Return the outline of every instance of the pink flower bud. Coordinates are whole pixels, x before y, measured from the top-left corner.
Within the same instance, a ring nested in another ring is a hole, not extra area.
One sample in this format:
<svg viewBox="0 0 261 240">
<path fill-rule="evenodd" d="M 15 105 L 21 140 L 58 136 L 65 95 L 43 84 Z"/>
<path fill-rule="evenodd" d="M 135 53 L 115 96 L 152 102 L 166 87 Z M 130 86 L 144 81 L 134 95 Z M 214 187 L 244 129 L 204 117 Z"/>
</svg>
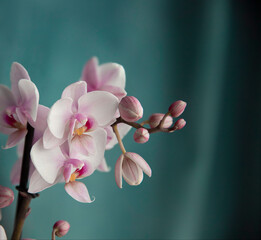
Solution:
<svg viewBox="0 0 261 240">
<path fill-rule="evenodd" d="M 160 122 L 164 116 L 164 114 L 160 113 L 155 113 L 151 115 L 149 119 L 149 124 L 151 128 L 157 127 L 160 123 Z M 167 116 L 164 122 L 163 127 L 164 128 L 168 128 L 173 124 L 173 120 L 172 117 L 168 116 Z"/>
<path fill-rule="evenodd" d="M 130 122 L 134 122 L 142 118 L 143 114 L 143 109 L 138 99 L 132 96 L 125 96 L 121 101 L 119 105 L 119 109 L 121 117 L 125 120 Z"/>
<path fill-rule="evenodd" d="M 174 129 L 175 128 L 178 130 L 182 129 L 186 124 L 186 121 L 184 119 L 180 119 L 176 121 L 174 125 Z"/>
<path fill-rule="evenodd" d="M 13 202 L 14 198 L 14 194 L 12 190 L 10 188 L 4 187 L 0 185 L 0 208 L 3 208 L 8 206 Z"/>
<path fill-rule="evenodd" d="M 143 128 L 140 128 L 136 130 L 133 137 L 134 137 L 134 141 L 138 143 L 146 143 L 149 139 L 150 135 L 147 129 Z"/>
<path fill-rule="evenodd" d="M 171 104 L 169 108 L 169 112 L 170 112 L 172 117 L 176 117 L 175 118 L 180 116 L 184 111 L 186 107 L 187 103 L 181 100 L 179 100 Z"/>
<path fill-rule="evenodd" d="M 67 234 L 70 228 L 70 224 L 66 221 L 62 220 L 60 220 L 56 222 L 53 227 L 53 231 L 55 232 L 56 236 L 61 237 L 62 237 Z"/>
</svg>

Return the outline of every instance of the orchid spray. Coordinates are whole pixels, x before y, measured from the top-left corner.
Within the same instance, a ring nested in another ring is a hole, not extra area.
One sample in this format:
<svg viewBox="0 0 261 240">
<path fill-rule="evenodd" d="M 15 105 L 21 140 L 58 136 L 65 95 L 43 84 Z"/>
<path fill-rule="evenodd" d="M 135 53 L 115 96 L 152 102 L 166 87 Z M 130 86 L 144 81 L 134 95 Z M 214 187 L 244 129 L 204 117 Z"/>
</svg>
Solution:
<svg viewBox="0 0 261 240">
<path fill-rule="evenodd" d="M 77 201 L 84 203 L 90 203 L 95 200 L 90 197 L 87 187 L 81 180 L 92 175 L 97 170 L 106 172 L 110 170 L 104 156 L 105 151 L 112 148 L 118 143 L 122 152 L 115 164 L 115 178 L 117 186 L 122 189 L 122 178 L 130 185 L 138 185 L 142 182 L 144 173 L 151 178 L 152 171 L 149 165 L 139 154 L 132 152 L 127 152 L 123 143 L 122 138 L 128 133 L 131 128 L 135 128 L 134 141 L 141 144 L 148 141 L 152 133 L 161 132 L 171 133 L 183 128 L 186 123 L 184 119 L 178 119 L 173 125 L 173 118 L 179 117 L 183 112 L 186 106 L 185 102 L 180 100 L 172 103 L 166 113 L 154 113 L 148 119 L 138 123 L 143 116 L 143 108 L 138 99 L 133 96 L 127 96 L 125 89 L 125 71 L 121 65 L 114 63 L 98 64 L 98 58 L 94 57 L 88 61 L 83 70 L 79 81 L 73 83 L 64 89 L 60 98 L 49 108 L 39 104 L 39 93 L 37 88 L 31 80 L 27 71 L 22 65 L 16 62 L 12 64 L 10 77 L 11 81 L 11 89 L 0 84 L 0 132 L 9 135 L 4 149 L 11 148 L 17 146 L 18 159 L 11 172 L 11 183 L 17 185 L 18 197 L 13 233 L 11 239 L 16 240 L 20 239 L 24 223 L 30 211 L 30 201 L 34 198 L 38 197 L 40 192 L 56 184 L 63 183 L 66 192 Z M 0 208 L 9 206 L 15 198 L 12 190 L 6 187 L 0 186 Z M 59 220 L 53 225 L 52 238 L 64 236 L 69 230 L 70 224 L 63 220 Z M 4 228 L 0 225 L 0 239 L 7 239 Z"/>
</svg>

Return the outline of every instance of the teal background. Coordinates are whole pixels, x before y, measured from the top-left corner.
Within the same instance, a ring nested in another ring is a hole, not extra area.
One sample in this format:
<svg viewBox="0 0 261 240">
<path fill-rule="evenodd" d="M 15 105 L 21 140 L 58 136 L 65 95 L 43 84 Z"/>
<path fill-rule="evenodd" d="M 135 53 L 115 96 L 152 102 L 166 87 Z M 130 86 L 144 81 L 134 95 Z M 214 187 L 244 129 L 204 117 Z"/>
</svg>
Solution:
<svg viewBox="0 0 261 240">
<path fill-rule="evenodd" d="M 50 239 L 52 227 L 55 221 L 62 219 L 70 221 L 71 229 L 64 239 L 259 239 L 261 226 L 260 191 L 261 187 L 260 180 L 260 50 L 260 1 L 240 1 L 218 0 L 194 1 L 157 1 L 149 0 L 133 1 L 121 0 L 87 1 L 35 0 L 13 1 L 1 0 L 0 5 L 0 83 L 10 86 L 9 74 L 11 63 L 17 61 L 23 64 L 38 87 L 40 94 L 40 103 L 49 107 L 59 98 L 62 91 L 68 84 L 78 80 L 85 62 L 93 56 L 97 56 L 101 62 L 116 62 L 122 64 L 126 70 L 127 80 L 126 89 L 129 95 L 134 95 L 140 100 L 144 108 L 144 117 L 148 117 L 154 112 L 165 112 L 173 101 L 181 99 L 189 103 L 183 116 L 187 122 L 187 126 L 182 130 L 173 134 L 153 134 L 149 142 L 143 145 L 136 144 L 132 139 L 133 131 L 123 140 L 127 150 L 137 152 L 147 160 L 153 171 L 152 178 L 145 177 L 143 183 L 137 187 L 130 187 L 125 182 L 122 191 L 115 184 L 113 167 L 121 151 L 118 146 L 105 154 L 112 169 L 110 173 L 102 173 L 98 172 L 84 180 L 90 192 L 97 199 L 91 204 L 81 204 L 72 199 L 64 190 L 62 184 L 43 191 L 38 199 L 32 201 L 32 211 L 25 224 L 23 236 L 38 239 Z M 0 151 L 0 185 L 11 187 L 9 177 L 10 171 L 16 159 L 15 149 Z M 10 207 L 3 209 L 3 219 L 1 223 L 10 237 L 14 218 L 15 202 Z M 1 134 L 0 145 L 4 147 L 7 137 Z"/>
</svg>

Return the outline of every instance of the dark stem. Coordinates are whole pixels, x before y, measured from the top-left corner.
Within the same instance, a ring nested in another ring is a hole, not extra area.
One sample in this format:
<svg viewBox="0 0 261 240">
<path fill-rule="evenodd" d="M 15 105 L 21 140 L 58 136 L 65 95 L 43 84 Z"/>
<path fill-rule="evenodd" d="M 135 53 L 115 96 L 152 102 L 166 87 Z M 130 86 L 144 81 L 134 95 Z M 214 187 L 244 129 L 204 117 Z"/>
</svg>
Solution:
<svg viewBox="0 0 261 240">
<path fill-rule="evenodd" d="M 178 128 L 174 126 L 168 128 L 164 128 L 162 127 L 166 118 L 168 113 L 167 113 L 161 121 L 158 126 L 157 126 L 153 128 L 147 128 L 145 127 L 141 124 L 134 122 L 130 122 L 126 121 L 120 117 L 116 119 L 116 121 L 111 125 L 112 127 L 120 123 L 123 123 L 133 127 L 134 128 L 138 129 L 139 128 L 143 128 L 147 129 L 150 134 L 152 133 L 161 132 L 173 132 L 177 130 Z"/>
<path fill-rule="evenodd" d="M 20 178 L 20 185 L 16 188 L 19 190 L 18 197 L 14 227 L 13 233 L 12 236 L 12 240 L 19 240 L 21 237 L 21 235 L 24 223 L 29 209 L 29 205 L 31 200 L 36 195 L 32 195 L 27 192 L 28 188 L 27 189 L 30 166 L 30 154 L 32 146 L 33 139 L 34 133 L 34 129 L 28 122 L 27 125 L 27 129 L 28 131 L 25 139 L 24 148 Z"/>
</svg>

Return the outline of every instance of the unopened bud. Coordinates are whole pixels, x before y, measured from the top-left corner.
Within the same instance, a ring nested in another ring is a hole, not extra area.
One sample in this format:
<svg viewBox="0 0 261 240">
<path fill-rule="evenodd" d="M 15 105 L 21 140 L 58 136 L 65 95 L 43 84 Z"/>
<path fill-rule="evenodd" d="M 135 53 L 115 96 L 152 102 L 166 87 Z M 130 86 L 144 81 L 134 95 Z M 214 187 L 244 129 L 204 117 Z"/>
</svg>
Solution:
<svg viewBox="0 0 261 240">
<path fill-rule="evenodd" d="M 157 127 L 160 123 L 161 119 L 162 120 L 164 116 L 164 114 L 159 113 L 155 113 L 151 115 L 149 119 L 149 124 L 151 128 Z M 168 128 L 173 124 L 173 120 L 172 117 L 168 116 L 165 119 L 164 123 L 162 127 L 164 128 Z"/>
<path fill-rule="evenodd" d="M 53 227 L 53 230 L 56 236 L 61 237 L 62 237 L 67 234 L 70 228 L 70 224 L 66 221 L 62 220 L 60 220 L 56 222 Z"/>
<path fill-rule="evenodd" d="M 186 121 L 184 119 L 180 119 L 176 121 L 174 125 L 174 129 L 175 128 L 178 130 L 182 129 L 186 124 Z"/>
<path fill-rule="evenodd" d="M 125 96 L 121 101 L 119 105 L 119 109 L 121 117 L 125 120 L 130 122 L 134 122 L 142 118 L 143 114 L 143 109 L 138 99 L 132 96 Z"/>
<path fill-rule="evenodd" d="M 134 141 L 138 143 L 146 143 L 149 139 L 150 135 L 147 129 L 143 128 L 140 128 L 136 130 L 133 137 L 134 137 Z"/>
<path fill-rule="evenodd" d="M 10 188 L 4 187 L 0 185 L 0 208 L 3 208 L 8 206 L 13 202 L 14 198 L 14 194 L 12 190 Z"/>
<path fill-rule="evenodd" d="M 169 108 L 169 112 L 170 112 L 172 117 L 176 117 L 175 118 L 180 116 L 184 111 L 186 107 L 187 103 L 181 100 L 179 100 L 171 104 Z"/>
</svg>

